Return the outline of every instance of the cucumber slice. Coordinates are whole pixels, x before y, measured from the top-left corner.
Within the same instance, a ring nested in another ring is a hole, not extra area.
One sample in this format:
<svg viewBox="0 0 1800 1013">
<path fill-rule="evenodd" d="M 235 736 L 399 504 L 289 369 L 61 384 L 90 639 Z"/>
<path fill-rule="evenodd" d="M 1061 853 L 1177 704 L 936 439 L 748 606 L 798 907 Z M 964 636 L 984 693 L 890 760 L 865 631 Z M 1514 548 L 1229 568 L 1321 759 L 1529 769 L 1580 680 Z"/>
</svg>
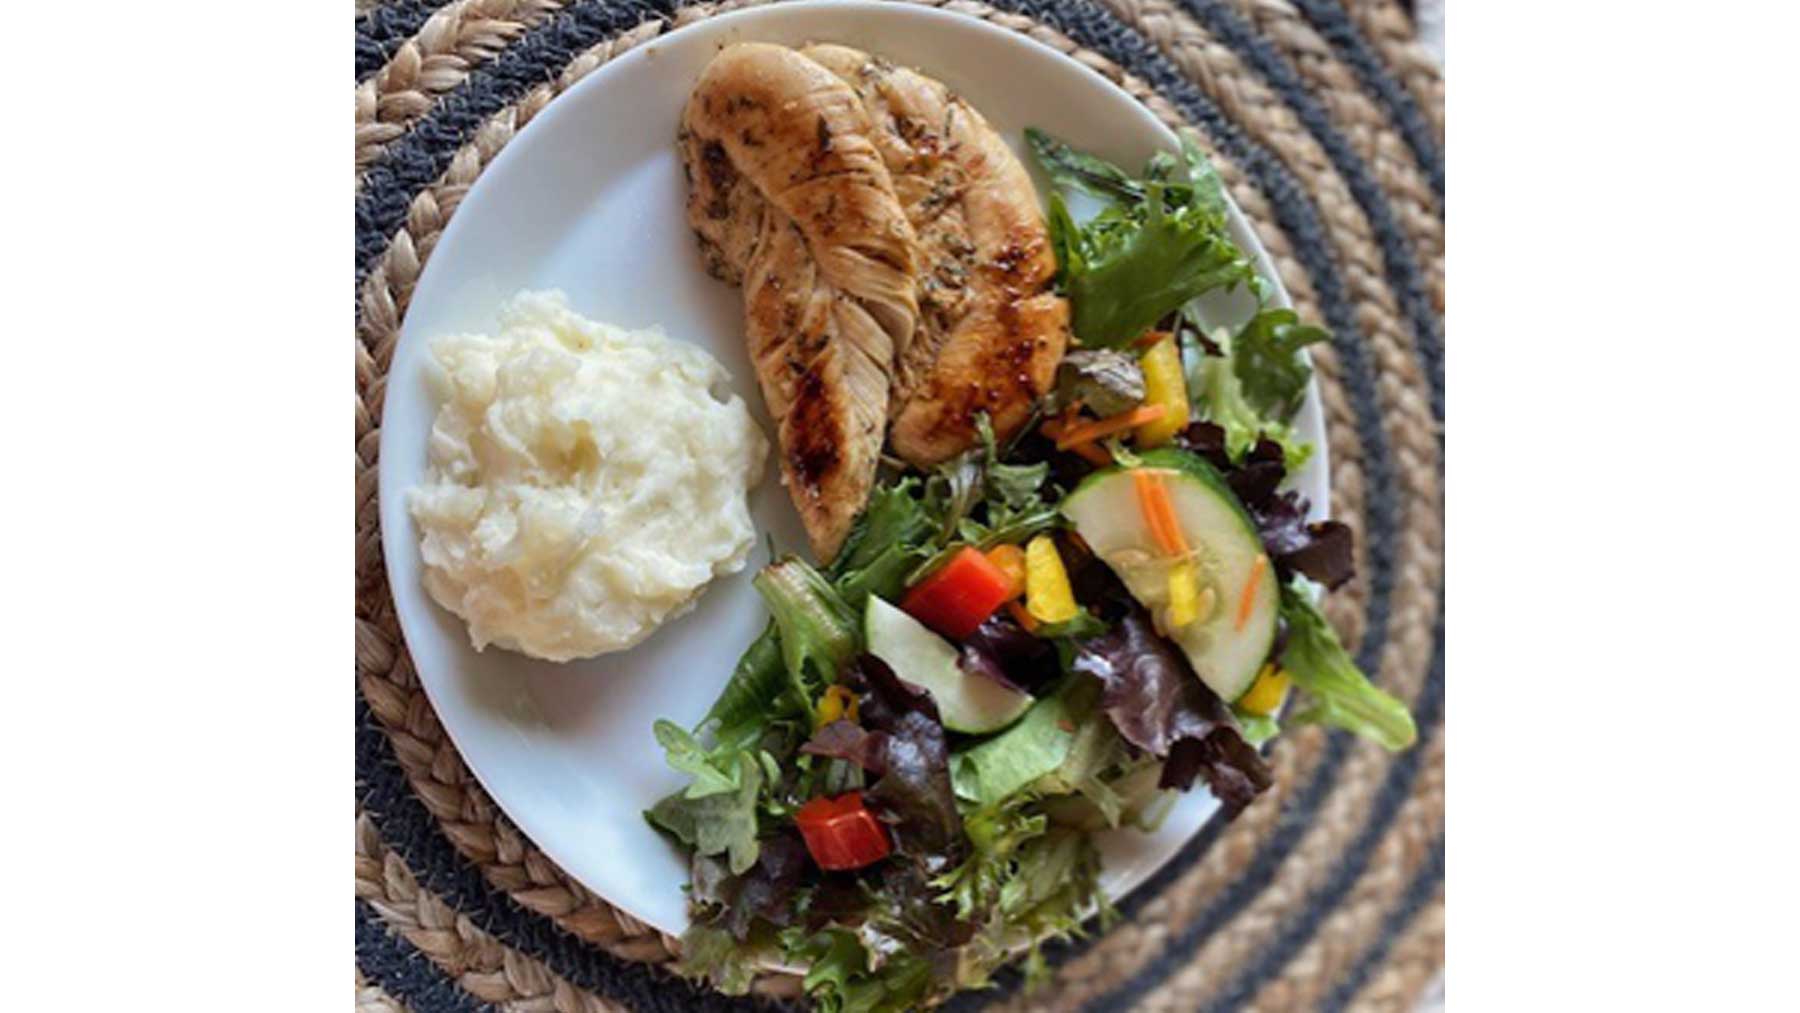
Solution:
<svg viewBox="0 0 1800 1013">
<path fill-rule="evenodd" d="M 1279 604 L 1279 584 L 1266 559 L 1256 526 L 1218 472 L 1204 460 L 1183 451 L 1164 449 L 1140 454 L 1141 466 L 1161 470 L 1184 538 L 1192 551 L 1203 598 L 1210 587 L 1214 603 L 1209 614 L 1183 628 L 1171 629 L 1168 620 L 1170 560 L 1162 553 L 1145 522 L 1130 469 L 1114 467 L 1090 476 L 1064 499 L 1061 509 L 1095 553 L 1117 573 L 1139 602 L 1152 612 L 1161 631 L 1181 647 L 1200 679 L 1225 701 L 1235 700 L 1249 688 L 1268 656 L 1274 640 Z M 1240 628 L 1237 621 L 1252 571 L 1261 566 L 1245 621 Z"/>
<path fill-rule="evenodd" d="M 958 652 L 952 645 L 911 616 L 878 597 L 870 595 L 865 610 L 865 633 L 868 650 L 888 664 L 899 678 L 925 689 L 935 699 L 943 725 L 950 730 L 973 734 L 991 733 L 1015 722 L 1033 703 L 1031 695 L 1002 685 L 989 678 L 964 672 L 957 664 Z"/>
</svg>

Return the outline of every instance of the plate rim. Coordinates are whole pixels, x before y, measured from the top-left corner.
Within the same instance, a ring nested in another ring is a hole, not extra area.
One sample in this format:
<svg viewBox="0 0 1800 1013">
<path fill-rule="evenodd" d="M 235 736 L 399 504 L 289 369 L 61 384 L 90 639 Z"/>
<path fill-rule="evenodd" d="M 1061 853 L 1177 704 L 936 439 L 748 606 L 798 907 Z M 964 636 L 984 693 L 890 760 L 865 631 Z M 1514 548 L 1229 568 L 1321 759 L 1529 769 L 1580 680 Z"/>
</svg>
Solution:
<svg viewBox="0 0 1800 1013">
<path fill-rule="evenodd" d="M 1179 151 L 1179 135 L 1139 99 L 1095 69 L 1024 33 L 958 11 L 890 0 L 788 0 L 719 14 L 687 25 L 676 26 L 605 63 L 550 100 L 479 174 L 460 200 L 457 211 L 470 207 L 491 192 L 497 169 L 528 156 L 527 138 L 548 132 L 577 103 L 564 100 L 598 89 L 633 66 L 657 58 L 657 50 L 689 31 L 711 26 L 716 32 L 767 18 L 827 12 L 834 16 L 871 14 L 971 32 L 1000 44 L 1039 51 L 1084 80 L 1127 100 L 1166 148 Z M 392 513 L 405 513 L 405 491 L 392 486 L 399 447 L 390 447 L 389 413 L 401 399 L 383 396 L 377 471 L 380 541 L 383 553 L 383 581 L 393 606 L 393 614 L 420 688 L 463 765 L 505 817 L 568 877 L 614 909 L 659 932 L 674 935 L 679 931 L 609 895 L 582 877 L 537 830 L 543 821 L 525 814 L 496 789 L 489 772 L 466 750 L 455 719 L 447 717 L 438 693 L 408 645 L 421 629 L 420 620 L 402 605 L 392 560 L 418 548 L 401 538 L 412 527 L 386 523 Z M 1293 303 L 1268 250 L 1228 189 L 1223 187 L 1230 227 L 1256 270 L 1272 289 L 1271 305 L 1292 309 Z M 413 307 L 444 259 L 434 254 L 453 245 L 469 215 L 453 213 L 420 272 L 389 363 L 398 358 L 400 349 L 429 337 L 415 334 Z M 1322 512 L 1330 497 L 1329 447 L 1317 370 L 1309 379 L 1303 404 L 1318 410 L 1319 428 L 1313 451 L 1319 480 L 1300 491 L 1311 499 L 1314 513 Z M 1215 808 L 1173 850 L 1109 900 L 1117 904 L 1145 886 L 1224 811 Z M 1310 368 L 1314 359 L 1304 348 L 1300 353 Z M 427 607 L 439 607 L 427 597 Z M 772 965 L 770 970 L 794 970 Z"/>
</svg>

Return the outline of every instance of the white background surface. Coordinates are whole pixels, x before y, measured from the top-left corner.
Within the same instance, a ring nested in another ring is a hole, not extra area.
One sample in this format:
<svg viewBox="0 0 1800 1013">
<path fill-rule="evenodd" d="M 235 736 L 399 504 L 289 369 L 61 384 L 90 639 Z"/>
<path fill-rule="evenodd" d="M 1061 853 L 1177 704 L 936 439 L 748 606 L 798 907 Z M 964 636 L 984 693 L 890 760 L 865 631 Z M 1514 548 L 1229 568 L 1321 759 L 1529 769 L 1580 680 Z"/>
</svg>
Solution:
<svg viewBox="0 0 1800 1013">
<path fill-rule="evenodd" d="M 1459 6 L 1459 76 L 1451 98 L 1457 185 L 1450 230 L 1455 308 L 1450 360 L 1456 465 L 1449 470 L 1454 725 L 1451 961 L 1467 1010 L 1760 1010 L 1792 1007 L 1793 735 L 1800 694 L 1788 648 L 1797 552 L 1783 525 L 1798 349 L 1787 301 L 1800 218 L 1792 180 L 1790 51 L 1800 12 L 1775 4 L 1712 17 L 1692 6 L 1518 3 Z M 345 73 L 341 8 L 198 1 L 176 18 L 155 5 L 99 4 L 86 32 L 46 42 L 41 21 L 22 26 L 0 82 L 34 99 L 5 190 L 11 386 L 0 407 L 7 452 L 6 555 L 0 609 L 9 638 L 0 755 L 8 779 L 8 908 L 11 1006 L 36 1010 L 112 1001 L 95 984 L 116 982 L 202 1010 L 341 1008 L 351 939 L 343 892 L 353 756 L 346 717 L 351 655 L 345 382 L 349 333 Z"/>
</svg>

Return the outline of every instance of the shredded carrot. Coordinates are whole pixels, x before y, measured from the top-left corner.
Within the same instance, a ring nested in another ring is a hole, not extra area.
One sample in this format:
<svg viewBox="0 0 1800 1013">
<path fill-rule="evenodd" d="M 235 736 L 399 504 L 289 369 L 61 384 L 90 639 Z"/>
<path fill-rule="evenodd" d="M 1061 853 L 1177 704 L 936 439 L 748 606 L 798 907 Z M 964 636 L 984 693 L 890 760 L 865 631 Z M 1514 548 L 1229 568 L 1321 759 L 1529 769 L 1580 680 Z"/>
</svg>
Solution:
<svg viewBox="0 0 1800 1013">
<path fill-rule="evenodd" d="M 1111 456 L 1107 451 L 1091 443 L 1079 443 L 1065 448 L 1098 467 L 1107 467 L 1113 463 Z M 1064 413 L 1062 417 L 1045 421 L 1040 427 L 1040 433 L 1054 441 L 1060 441 L 1070 424 L 1075 421 L 1078 404 Z"/>
<path fill-rule="evenodd" d="M 1140 468 L 1133 471 L 1134 485 L 1145 522 L 1158 545 L 1168 556 L 1185 556 L 1189 550 L 1181 531 L 1167 489 L 1159 472 Z"/>
<path fill-rule="evenodd" d="M 1113 462 L 1108 451 L 1091 443 L 1082 443 L 1071 446 L 1069 450 L 1098 467 L 1109 467 Z"/>
<path fill-rule="evenodd" d="M 1145 405 L 1107 418 L 1066 427 L 1056 439 L 1057 450 L 1067 450 L 1076 445 L 1095 441 L 1122 431 L 1129 430 L 1161 418 L 1166 409 L 1163 405 Z"/>
<path fill-rule="evenodd" d="M 1170 332 L 1153 329 L 1148 331 L 1133 342 L 1133 347 L 1141 350 L 1149 348 L 1164 339 L 1172 336 Z"/>
<path fill-rule="evenodd" d="M 1234 630 L 1242 631 L 1248 623 L 1253 607 L 1254 596 L 1268 562 L 1267 555 L 1259 554 L 1253 562 L 1251 570 L 1241 595 L 1234 623 Z"/>
<path fill-rule="evenodd" d="M 1171 555 L 1186 556 L 1190 550 L 1186 542 L 1165 484 L 1159 475 L 1156 484 L 1156 494 L 1155 505 L 1161 516 L 1161 523 L 1166 535 Z"/>
<path fill-rule="evenodd" d="M 1037 621 L 1027 610 L 1019 600 L 1014 599 L 1006 603 L 1006 609 L 1013 619 L 1028 632 L 1035 632 L 1038 625 Z"/>
<path fill-rule="evenodd" d="M 1053 440 L 1059 439 L 1065 430 L 1076 421 L 1079 415 L 1080 403 L 1076 401 L 1065 408 L 1060 415 L 1046 419 L 1040 426 L 1040 433 Z"/>
</svg>

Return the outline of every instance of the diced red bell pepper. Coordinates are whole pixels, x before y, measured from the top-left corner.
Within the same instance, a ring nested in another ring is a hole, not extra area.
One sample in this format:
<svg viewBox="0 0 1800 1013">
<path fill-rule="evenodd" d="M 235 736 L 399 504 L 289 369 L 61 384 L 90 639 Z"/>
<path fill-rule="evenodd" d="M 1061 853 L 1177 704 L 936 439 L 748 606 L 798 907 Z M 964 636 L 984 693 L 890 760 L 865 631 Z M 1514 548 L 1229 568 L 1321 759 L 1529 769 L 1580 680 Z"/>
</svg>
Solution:
<svg viewBox="0 0 1800 1013">
<path fill-rule="evenodd" d="M 822 796 L 805 803 L 796 813 L 796 822 L 810 854 L 821 868 L 834 871 L 858 869 L 880 860 L 891 852 L 891 844 L 884 826 L 865 805 L 859 792 L 851 792 L 834 798 Z"/>
<path fill-rule="evenodd" d="M 1011 582 L 1003 571 L 973 546 L 966 546 L 909 592 L 901 603 L 903 610 L 941 634 L 959 640 L 969 636 L 1012 595 Z"/>
</svg>

